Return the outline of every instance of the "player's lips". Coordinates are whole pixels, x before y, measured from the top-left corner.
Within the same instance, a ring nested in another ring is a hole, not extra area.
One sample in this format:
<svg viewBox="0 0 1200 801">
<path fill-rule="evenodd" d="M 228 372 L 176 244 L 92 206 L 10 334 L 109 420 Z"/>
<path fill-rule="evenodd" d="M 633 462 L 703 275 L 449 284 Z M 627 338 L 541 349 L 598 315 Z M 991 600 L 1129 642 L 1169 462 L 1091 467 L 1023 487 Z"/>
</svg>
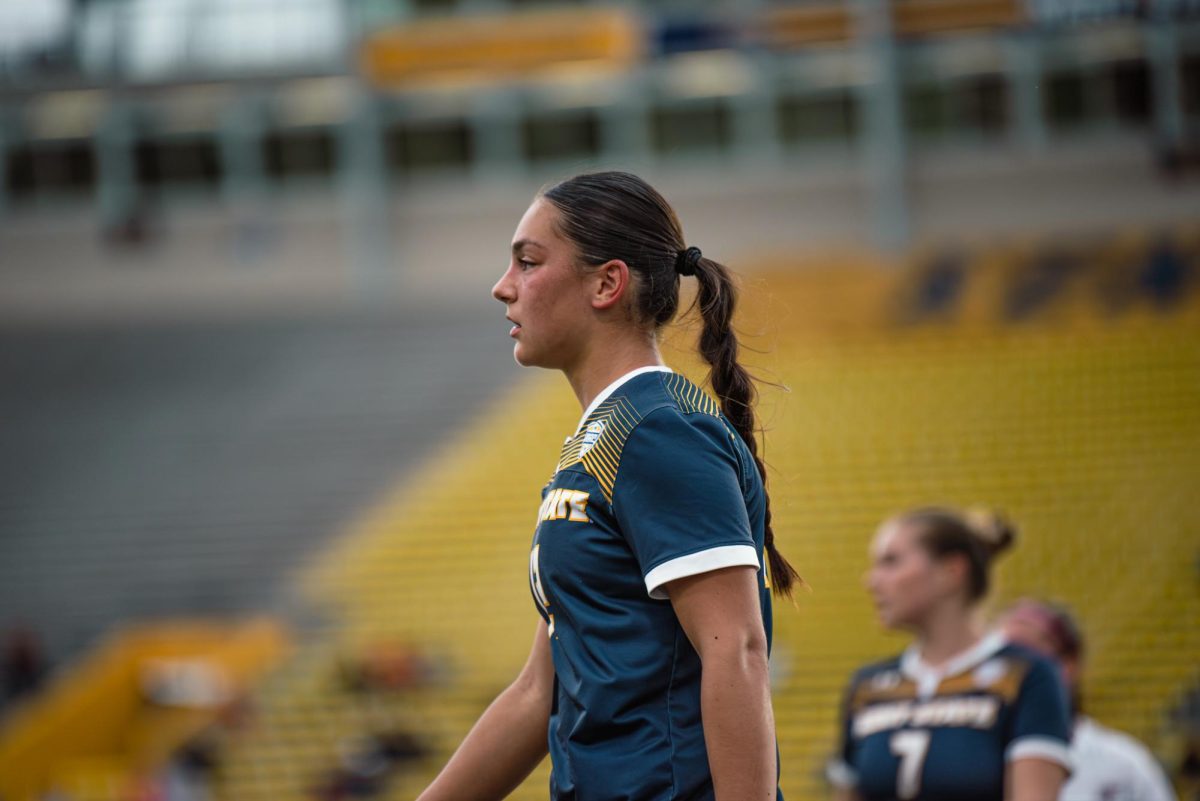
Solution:
<svg viewBox="0 0 1200 801">
<path fill-rule="evenodd" d="M 510 337 L 514 337 L 518 334 L 521 329 L 521 324 L 509 317 L 505 317 L 509 322 L 513 323 L 513 326 L 509 333 Z"/>
</svg>

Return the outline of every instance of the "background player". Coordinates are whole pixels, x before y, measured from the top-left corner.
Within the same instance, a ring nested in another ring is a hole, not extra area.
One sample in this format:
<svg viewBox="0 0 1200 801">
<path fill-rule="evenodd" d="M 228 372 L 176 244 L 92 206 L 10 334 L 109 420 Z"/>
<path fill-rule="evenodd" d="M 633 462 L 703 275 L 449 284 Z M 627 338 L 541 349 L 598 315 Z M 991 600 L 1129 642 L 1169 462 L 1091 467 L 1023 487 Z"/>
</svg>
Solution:
<svg viewBox="0 0 1200 801">
<path fill-rule="evenodd" d="M 1074 723 L 1070 753 L 1073 771 L 1060 797 L 1060 801 L 1092 801 L 1097 798 L 1115 801 L 1174 801 L 1176 797 L 1160 766 L 1146 747 L 1126 734 L 1103 726 L 1083 714 L 1080 684 L 1083 666 L 1084 640 L 1077 623 L 1065 609 L 1042 601 L 1022 598 L 1002 618 L 1002 628 L 1009 640 L 1032 648 L 1056 661 L 1070 693 Z"/>
<path fill-rule="evenodd" d="M 769 576 L 786 593 L 796 574 L 774 547 L 762 464 L 755 454 L 754 385 L 737 360 L 738 342 L 730 326 L 736 297 L 726 268 L 686 246 L 676 214 L 658 193 L 636 176 L 611 172 L 579 176 L 547 189 L 530 206 L 514 234 L 511 263 L 492 293 L 506 305 L 517 363 L 562 370 L 585 411 L 545 489 L 530 557 L 530 587 L 542 619 L 525 669 L 487 710 L 425 794 L 423 800 L 502 798 L 550 751 L 552 757 L 551 796 L 563 799 L 725 799 L 737 801 L 781 799 L 767 666 L 771 627 Z M 681 276 L 696 276 L 703 329 L 699 340 L 720 405 L 661 363 L 656 333 L 677 314 Z"/>
<path fill-rule="evenodd" d="M 884 523 L 873 540 L 867 582 L 883 626 L 911 631 L 916 640 L 901 656 L 863 668 L 854 675 L 844 699 L 841 757 L 830 764 L 829 776 L 842 800 L 924 799 L 944 801 L 1053 801 L 1067 776 L 1069 720 L 1066 693 L 1053 666 L 1034 652 L 1008 644 L 999 632 L 986 633 L 979 608 L 988 591 L 990 567 L 995 556 L 1012 546 L 1016 531 L 999 516 L 928 507 L 905 513 Z"/>
</svg>

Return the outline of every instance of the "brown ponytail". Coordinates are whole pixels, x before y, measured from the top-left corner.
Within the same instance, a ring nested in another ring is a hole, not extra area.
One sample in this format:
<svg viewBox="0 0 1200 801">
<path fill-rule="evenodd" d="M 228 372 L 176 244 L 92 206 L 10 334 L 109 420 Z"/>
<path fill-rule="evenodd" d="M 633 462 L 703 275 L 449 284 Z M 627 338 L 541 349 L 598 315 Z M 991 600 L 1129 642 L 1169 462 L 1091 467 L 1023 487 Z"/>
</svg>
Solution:
<svg viewBox="0 0 1200 801">
<path fill-rule="evenodd" d="M 722 411 L 743 440 L 754 459 L 764 486 L 765 513 L 764 540 L 772 586 L 777 594 L 790 596 L 796 582 L 802 580 L 797 572 L 775 545 L 769 494 L 765 492 L 767 479 L 766 467 L 758 452 L 755 408 L 758 392 L 751 376 L 738 360 L 739 343 L 731 324 L 737 301 L 737 291 L 729 271 L 721 263 L 702 257 L 695 262 L 695 273 L 698 283 L 697 303 L 703 323 L 698 345 L 699 352 L 710 366 L 710 383 L 720 402 Z"/>
<path fill-rule="evenodd" d="M 544 190 L 541 195 L 560 211 L 559 228 L 578 248 L 583 266 L 597 266 L 615 258 L 624 261 L 636 278 L 635 313 L 640 323 L 657 329 L 673 320 L 679 307 L 680 275 L 695 275 L 700 287 L 696 298 L 703 325 L 697 349 L 710 366 L 710 381 L 724 414 L 749 448 L 764 484 L 765 504 L 764 542 L 774 593 L 789 596 L 799 576 L 775 545 L 764 463 L 758 454 L 755 406 L 757 391 L 751 376 L 738 361 L 738 341 L 731 324 L 736 302 L 736 289 L 726 267 L 702 256 L 698 249 L 686 247 L 681 226 L 672 208 L 660 194 L 639 177 L 625 172 L 601 172 L 576 176 Z"/>
</svg>

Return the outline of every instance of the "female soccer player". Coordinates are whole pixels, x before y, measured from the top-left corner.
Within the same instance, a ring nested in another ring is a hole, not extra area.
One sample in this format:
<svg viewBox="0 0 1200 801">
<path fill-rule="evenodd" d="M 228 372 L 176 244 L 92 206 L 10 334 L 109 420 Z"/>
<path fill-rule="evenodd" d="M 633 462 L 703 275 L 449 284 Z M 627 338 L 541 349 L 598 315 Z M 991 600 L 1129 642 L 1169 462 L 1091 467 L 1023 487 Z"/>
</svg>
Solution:
<svg viewBox="0 0 1200 801">
<path fill-rule="evenodd" d="M 429 801 L 501 799 L 550 752 L 552 799 L 771 801 L 781 799 L 767 666 L 771 635 L 770 587 L 787 593 L 798 576 L 774 546 L 762 462 L 756 457 L 753 383 L 737 359 L 738 343 L 731 326 L 736 294 L 727 269 L 686 245 L 678 219 L 666 201 L 641 179 L 624 172 L 579 175 L 541 192 L 526 212 L 513 236 L 511 262 L 492 292 L 506 307 L 518 364 L 562 370 L 584 410 L 578 426 L 560 450 L 556 472 L 544 489 L 529 560 L 529 585 L 541 619 L 527 663 L 514 682 L 488 708 L 421 799 Z M 661 363 L 657 334 L 677 313 L 681 277 L 695 276 L 703 326 L 699 342 L 719 403 Z"/>
<path fill-rule="evenodd" d="M 1008 644 L 1000 633 L 986 634 L 979 608 L 988 591 L 990 566 L 995 556 L 1012 546 L 1016 531 L 999 516 L 925 507 L 886 521 L 873 539 L 867 584 L 884 627 L 911 631 L 916 639 L 902 656 L 866 667 L 854 674 L 844 700 L 841 756 L 830 765 L 829 776 L 841 801 L 911 800 L 948 801 L 1055 801 L 1068 771 L 1069 716 L 1066 693 L 1053 665 L 1030 650 Z"/>
</svg>

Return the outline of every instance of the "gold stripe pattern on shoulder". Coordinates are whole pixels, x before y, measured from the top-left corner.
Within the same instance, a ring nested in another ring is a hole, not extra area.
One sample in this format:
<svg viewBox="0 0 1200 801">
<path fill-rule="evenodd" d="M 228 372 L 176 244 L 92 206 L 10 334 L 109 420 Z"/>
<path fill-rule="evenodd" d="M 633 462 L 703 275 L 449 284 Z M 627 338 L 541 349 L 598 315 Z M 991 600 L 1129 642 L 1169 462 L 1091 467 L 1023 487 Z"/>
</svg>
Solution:
<svg viewBox="0 0 1200 801">
<path fill-rule="evenodd" d="M 875 703 L 917 699 L 918 689 L 913 681 L 900 675 L 898 671 L 888 671 L 887 673 L 868 678 L 861 682 L 855 687 L 850 702 L 850 711 L 855 712 L 870 704 Z"/>
<path fill-rule="evenodd" d="M 676 402 L 681 410 L 687 413 L 702 413 L 720 417 L 720 408 L 717 402 L 696 385 L 680 374 L 674 373 L 667 376 L 664 382 L 665 389 Z"/>
<path fill-rule="evenodd" d="M 624 396 L 604 401 L 582 424 L 579 431 L 564 445 L 557 470 L 561 471 L 577 464 L 582 464 L 587 472 L 596 478 L 607 500 L 611 503 L 621 452 L 626 441 L 642 417 Z"/>
</svg>

